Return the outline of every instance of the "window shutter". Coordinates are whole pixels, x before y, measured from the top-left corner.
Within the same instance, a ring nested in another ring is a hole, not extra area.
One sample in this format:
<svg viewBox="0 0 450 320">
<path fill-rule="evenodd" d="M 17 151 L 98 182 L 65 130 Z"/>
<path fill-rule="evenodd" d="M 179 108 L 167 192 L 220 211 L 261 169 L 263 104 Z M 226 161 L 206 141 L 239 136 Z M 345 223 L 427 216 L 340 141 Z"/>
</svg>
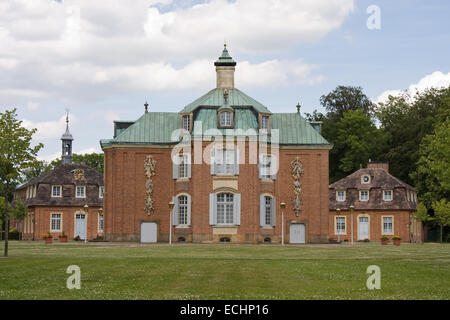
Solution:
<svg viewBox="0 0 450 320">
<path fill-rule="evenodd" d="M 178 179 L 179 177 L 179 164 L 176 163 L 175 159 L 172 159 L 173 171 L 173 179 Z M 178 156 L 177 154 L 174 158 L 178 157 Z M 176 159 L 179 160 L 179 159 L 180 158 Z"/>
<path fill-rule="evenodd" d="M 210 225 L 215 225 L 216 223 L 216 213 L 215 215 L 216 207 L 216 194 L 212 193 L 210 193 L 209 203 Z"/>
<path fill-rule="evenodd" d="M 239 150 L 240 149 L 236 148 L 234 154 L 234 173 L 235 175 L 239 175 Z"/>
<path fill-rule="evenodd" d="M 264 195 L 260 195 L 260 226 L 265 226 L 265 197 Z"/>
<path fill-rule="evenodd" d="M 191 154 L 188 154 L 187 157 L 187 177 L 190 178 L 191 178 L 191 166 L 192 165 L 191 161 L 192 163 L 191 158 Z"/>
<path fill-rule="evenodd" d="M 189 194 L 187 197 L 187 223 L 190 227 L 191 223 L 191 197 Z"/>
<path fill-rule="evenodd" d="M 216 174 L 215 159 L 215 149 L 213 148 L 211 148 L 211 175 L 215 175 Z"/>
<path fill-rule="evenodd" d="M 272 155 L 270 158 L 271 163 L 270 168 L 271 175 L 271 179 L 276 180 L 277 176 L 278 168 L 277 159 L 278 158 Z"/>
<path fill-rule="evenodd" d="M 240 225 L 240 212 L 241 202 L 240 204 L 241 195 L 239 194 L 234 194 L 234 198 L 233 196 L 234 201 L 233 206 L 234 206 L 233 211 L 234 217 L 233 221 L 235 225 Z"/>
<path fill-rule="evenodd" d="M 174 204 L 174 206 L 172 214 L 172 222 L 174 226 L 180 225 L 179 224 L 179 213 L 178 215 L 179 209 L 178 199 L 177 197 L 173 197 L 172 200 Z"/>
<path fill-rule="evenodd" d="M 262 179 L 262 165 L 263 155 L 259 155 L 258 160 L 258 175 L 259 179 Z"/>
<path fill-rule="evenodd" d="M 271 225 L 274 226 L 276 225 L 276 198 L 274 197 L 272 197 L 271 202 Z"/>
</svg>

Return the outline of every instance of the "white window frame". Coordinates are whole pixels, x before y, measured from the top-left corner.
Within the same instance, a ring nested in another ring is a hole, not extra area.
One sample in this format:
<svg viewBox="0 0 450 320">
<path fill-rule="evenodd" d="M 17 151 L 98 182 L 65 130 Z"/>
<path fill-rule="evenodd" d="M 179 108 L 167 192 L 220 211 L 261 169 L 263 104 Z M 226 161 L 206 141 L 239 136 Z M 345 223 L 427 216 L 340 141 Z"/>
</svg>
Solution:
<svg viewBox="0 0 450 320">
<path fill-rule="evenodd" d="M 62 186 L 60 185 L 52 185 L 51 192 L 51 197 L 54 198 L 61 198 L 62 196 Z M 59 195 L 54 195 L 54 191 L 56 187 L 59 187 Z"/>
<path fill-rule="evenodd" d="M 182 118 L 182 125 L 183 129 L 187 130 L 185 131 L 190 131 L 190 115 L 183 115 Z"/>
<path fill-rule="evenodd" d="M 78 198 L 86 198 L 86 186 L 76 186 L 75 189 L 75 197 Z M 78 196 L 78 188 L 83 188 L 83 196 Z"/>
<path fill-rule="evenodd" d="M 190 155 L 188 154 L 179 154 L 178 157 L 179 157 L 178 172 L 178 179 L 187 179 L 189 178 L 188 169 L 189 163 L 189 159 Z"/>
<path fill-rule="evenodd" d="M 393 235 L 394 233 L 394 216 L 381 216 L 381 227 L 382 235 Z M 384 225 L 385 221 L 384 222 L 385 218 L 390 218 L 391 220 L 391 224 L 392 228 L 390 232 L 388 230 L 387 232 Z"/>
<path fill-rule="evenodd" d="M 344 190 L 337 190 L 336 193 L 336 201 L 339 202 L 345 202 L 346 200 L 346 191 Z M 343 193 L 343 198 L 342 201 L 339 197 L 339 193 Z"/>
<path fill-rule="evenodd" d="M 178 208 L 177 206 L 178 212 L 175 213 L 178 215 L 179 226 L 186 226 L 190 224 L 188 224 L 189 216 L 188 218 L 189 212 L 189 205 L 188 203 L 189 199 L 187 195 L 182 194 L 177 197 L 178 204 Z M 182 203 L 181 199 L 185 199 L 185 203 Z"/>
<path fill-rule="evenodd" d="M 392 201 L 393 199 L 393 190 L 383 190 L 383 200 L 386 201 Z M 390 192 L 390 199 L 387 199 L 386 196 L 386 192 Z"/>
<path fill-rule="evenodd" d="M 273 224 L 272 217 L 272 212 L 273 208 L 272 207 L 272 197 L 265 195 L 264 198 L 264 221 L 266 226 L 270 226 Z"/>
<path fill-rule="evenodd" d="M 347 221 L 346 216 L 337 216 L 336 214 L 335 219 L 335 235 L 346 235 L 347 233 Z M 343 223 L 344 227 L 342 232 L 342 228 L 338 229 L 338 225 L 342 224 Z M 342 221 L 340 222 L 338 222 L 338 219 L 344 219 L 342 223 Z"/>
<path fill-rule="evenodd" d="M 98 213 L 98 231 L 99 233 L 103 233 L 104 231 L 104 214 L 102 213 L 103 214 Z"/>
<path fill-rule="evenodd" d="M 104 195 L 104 186 L 99 186 L 99 198 L 103 199 Z"/>
<path fill-rule="evenodd" d="M 370 197 L 370 191 L 368 190 L 359 190 L 359 201 L 369 201 Z M 363 192 L 367 192 L 367 199 L 362 199 L 362 194 Z"/>
<path fill-rule="evenodd" d="M 217 225 L 234 225 L 234 200 L 235 194 L 231 193 L 227 193 L 223 192 L 225 193 L 220 193 L 216 194 L 216 217 Z M 219 220 L 219 206 L 223 206 L 223 220 L 221 217 L 221 223 Z M 223 201 L 219 201 L 219 200 L 221 196 L 228 198 Z M 229 210 L 231 207 L 231 211 Z M 230 218 L 231 216 L 231 220 L 230 222 Z"/>
<path fill-rule="evenodd" d="M 268 131 L 269 127 L 269 116 L 264 115 L 262 116 L 261 117 L 261 130 L 265 131 L 266 132 Z"/>
<path fill-rule="evenodd" d="M 232 115 L 231 111 L 223 111 L 219 113 L 219 119 L 220 127 L 232 127 Z"/>
<path fill-rule="evenodd" d="M 61 232 L 62 230 L 62 217 L 63 217 L 62 213 L 51 213 L 50 216 L 50 231 L 53 232 Z M 55 221 L 55 225 L 58 221 L 59 223 L 59 228 L 55 228 L 52 226 L 54 226 L 53 222 Z M 53 217 L 56 216 L 60 216 L 56 218 Z"/>
<path fill-rule="evenodd" d="M 216 175 L 225 176 L 231 176 L 235 175 L 235 165 L 238 165 L 235 163 L 236 155 L 236 149 L 215 149 L 214 162 L 215 169 L 215 173 Z M 232 159 L 232 163 L 228 163 L 229 158 L 231 158 Z"/>
<path fill-rule="evenodd" d="M 366 174 L 365 174 L 361 176 L 361 184 L 369 184 L 371 183 L 371 179 L 370 175 Z M 368 177 L 368 181 L 366 182 L 364 182 L 364 177 Z"/>
</svg>

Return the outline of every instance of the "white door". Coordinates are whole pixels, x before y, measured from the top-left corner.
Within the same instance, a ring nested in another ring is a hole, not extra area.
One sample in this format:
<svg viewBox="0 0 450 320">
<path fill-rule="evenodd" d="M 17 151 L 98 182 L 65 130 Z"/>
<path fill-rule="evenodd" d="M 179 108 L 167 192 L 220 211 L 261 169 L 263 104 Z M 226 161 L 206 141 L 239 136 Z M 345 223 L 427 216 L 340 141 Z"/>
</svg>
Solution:
<svg viewBox="0 0 450 320">
<path fill-rule="evenodd" d="M 358 240 L 362 240 L 369 239 L 369 218 L 367 217 L 359 217 L 358 224 Z"/>
<path fill-rule="evenodd" d="M 157 223 L 143 222 L 141 225 L 141 242 L 144 243 L 156 243 L 157 241 Z"/>
<path fill-rule="evenodd" d="M 303 224 L 291 224 L 290 227 L 290 243 L 297 243 L 304 244 L 305 242 L 305 225 Z"/>
<path fill-rule="evenodd" d="M 84 214 L 76 214 L 75 229 L 75 237 L 79 236 L 81 240 L 82 239 L 85 239 L 86 235 L 86 215 Z"/>
</svg>

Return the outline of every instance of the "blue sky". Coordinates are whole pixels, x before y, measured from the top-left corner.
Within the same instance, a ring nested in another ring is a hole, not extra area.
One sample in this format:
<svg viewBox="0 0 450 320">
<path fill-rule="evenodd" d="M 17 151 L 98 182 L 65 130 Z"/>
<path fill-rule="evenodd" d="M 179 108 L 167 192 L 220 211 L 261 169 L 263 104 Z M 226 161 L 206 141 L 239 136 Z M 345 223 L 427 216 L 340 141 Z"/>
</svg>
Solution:
<svg viewBox="0 0 450 320">
<path fill-rule="evenodd" d="M 56 157 L 60 151 L 60 137 L 63 133 L 65 109 L 69 107 L 71 116 L 71 131 L 74 137 L 74 152 L 100 151 L 98 140 L 113 137 L 113 119 L 134 120 L 141 116 L 145 99 L 150 103 L 150 111 L 178 111 L 215 86 L 214 62 L 220 54 L 225 38 L 230 53 L 237 62 L 235 86 L 265 105 L 273 112 L 295 112 L 297 102 L 301 103 L 303 112 L 323 111 L 318 99 L 339 85 L 361 86 L 369 97 L 376 101 L 387 91 L 450 85 L 450 18 L 450 2 L 442 0 L 351 1 L 347 0 L 327 1 L 237 0 L 229 3 L 224 0 L 198 1 L 140 0 L 89 3 L 81 0 L 61 1 L 37 0 L 32 3 L 22 0 L 6 0 L 0 6 L 0 62 L 0 109 L 16 107 L 26 126 L 38 128 L 37 140 L 46 144 L 39 157 L 47 160 Z M 381 14 L 381 30 L 368 30 L 366 23 L 369 16 L 365 10 L 371 5 L 379 6 Z"/>
</svg>

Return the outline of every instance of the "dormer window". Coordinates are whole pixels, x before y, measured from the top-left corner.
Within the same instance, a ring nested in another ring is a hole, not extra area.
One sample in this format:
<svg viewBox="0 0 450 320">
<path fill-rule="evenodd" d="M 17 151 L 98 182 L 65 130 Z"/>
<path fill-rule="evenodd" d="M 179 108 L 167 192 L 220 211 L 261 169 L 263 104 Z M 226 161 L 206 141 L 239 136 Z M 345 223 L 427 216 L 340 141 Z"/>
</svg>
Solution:
<svg viewBox="0 0 450 320">
<path fill-rule="evenodd" d="M 222 111 L 221 113 L 220 111 L 219 118 L 220 119 L 219 121 L 220 127 L 232 127 L 232 113 L 229 111 Z"/>
<path fill-rule="evenodd" d="M 269 130 L 268 129 L 269 123 L 269 117 L 267 116 L 262 116 L 261 119 L 261 129 L 265 131 Z"/>
<path fill-rule="evenodd" d="M 190 131 L 190 115 L 183 115 L 182 118 L 182 128 L 186 130 L 186 131 Z"/>
</svg>

